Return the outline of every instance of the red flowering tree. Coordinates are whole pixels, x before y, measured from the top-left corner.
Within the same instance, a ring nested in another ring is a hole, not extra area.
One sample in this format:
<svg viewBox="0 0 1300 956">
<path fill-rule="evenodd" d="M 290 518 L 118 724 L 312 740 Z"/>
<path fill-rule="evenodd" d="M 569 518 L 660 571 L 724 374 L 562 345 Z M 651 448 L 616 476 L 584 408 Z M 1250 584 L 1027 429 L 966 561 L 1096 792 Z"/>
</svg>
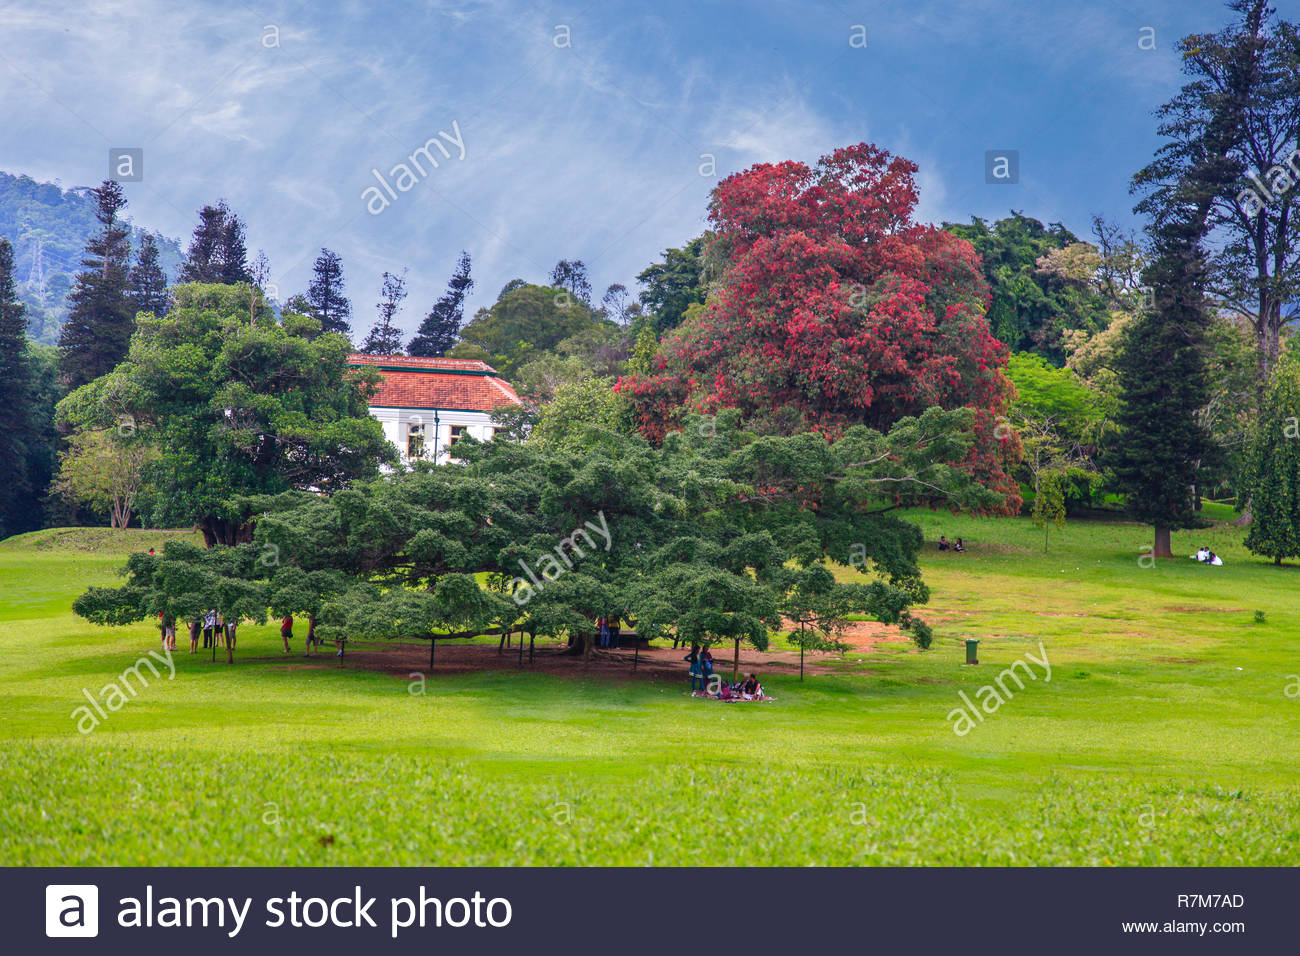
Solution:
<svg viewBox="0 0 1300 956">
<path fill-rule="evenodd" d="M 1007 349 L 991 335 L 985 316 L 990 297 L 977 254 L 968 242 L 911 218 L 917 201 L 914 163 L 866 143 L 837 150 L 812 167 L 795 161 L 758 165 L 724 179 L 714 191 L 709 216 L 715 232 L 709 252 L 721 277 L 706 303 L 661 342 L 650 373 L 623 378 L 617 387 L 632 398 L 642 433 L 655 442 L 679 425 L 684 410 L 711 414 L 722 408 L 737 408 L 750 429 L 779 434 L 811 429 L 834 437 L 854 423 L 882 430 L 931 406 L 974 409 L 976 440 L 963 466 L 985 485 L 1003 494 L 1008 508 L 1018 507 L 1020 496 L 1005 467 L 1018 451 L 1013 434 L 996 426 L 1011 391 L 1002 373 Z"/>
</svg>

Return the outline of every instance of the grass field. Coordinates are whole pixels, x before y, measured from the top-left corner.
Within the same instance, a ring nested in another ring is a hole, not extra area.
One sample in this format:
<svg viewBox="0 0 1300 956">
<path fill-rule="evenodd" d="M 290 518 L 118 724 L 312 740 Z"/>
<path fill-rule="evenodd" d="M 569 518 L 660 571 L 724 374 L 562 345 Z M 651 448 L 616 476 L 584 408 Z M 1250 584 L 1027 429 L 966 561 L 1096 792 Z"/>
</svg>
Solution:
<svg viewBox="0 0 1300 956">
<path fill-rule="evenodd" d="M 1143 567 L 1137 555 L 1150 542 L 1148 529 L 1120 523 L 1078 522 L 1051 536 L 1050 553 L 1028 521 L 916 513 L 929 541 L 962 534 L 970 550 L 960 556 L 927 549 L 924 565 L 937 638 L 928 653 L 895 643 L 847 659 L 803 682 L 781 676 L 766 680 L 775 704 L 730 706 L 685 697 L 685 682 L 589 678 L 506 671 L 433 675 L 422 689 L 394 676 L 282 659 L 273 628 L 243 628 L 235 666 L 177 654 L 174 680 L 163 673 L 89 734 L 79 733 L 72 712 L 158 643 L 153 627 L 96 628 L 70 614 L 69 603 L 87 584 L 111 582 L 127 551 L 160 545 L 170 533 L 73 530 L 35 533 L 0 544 L 0 865 L 394 864 L 1070 864 L 1296 865 L 1300 858 L 1300 623 L 1300 567 L 1275 568 L 1242 552 L 1240 529 L 1224 526 L 1174 536 L 1183 555 L 1207 541 L 1227 562 L 1215 570 L 1184 559 Z M 963 737 L 948 714 L 1041 642 L 1052 665 L 1051 680 L 1030 682 Z M 980 666 L 962 666 L 965 637 L 980 638 Z"/>
</svg>

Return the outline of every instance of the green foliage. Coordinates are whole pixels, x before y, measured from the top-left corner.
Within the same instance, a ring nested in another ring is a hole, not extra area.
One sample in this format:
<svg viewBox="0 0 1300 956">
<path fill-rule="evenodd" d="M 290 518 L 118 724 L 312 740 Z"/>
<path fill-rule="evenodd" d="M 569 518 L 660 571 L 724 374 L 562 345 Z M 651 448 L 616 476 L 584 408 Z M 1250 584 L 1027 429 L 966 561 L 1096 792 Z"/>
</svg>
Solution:
<svg viewBox="0 0 1300 956">
<path fill-rule="evenodd" d="M 1250 503 L 1251 523 L 1244 545 L 1254 553 L 1270 557 L 1280 564 L 1283 558 L 1300 556 L 1300 364 L 1293 348 L 1275 370 L 1267 392 L 1257 429 L 1246 458 L 1246 472 L 1243 484 L 1242 503 Z"/>
<path fill-rule="evenodd" d="M 52 489 L 69 501 L 110 513 L 111 527 L 124 528 L 130 524 L 143 488 L 147 469 L 162 457 L 155 445 L 116 428 L 84 429 L 69 436 L 66 449 L 60 456 L 60 470 Z"/>
<path fill-rule="evenodd" d="M 639 296 L 640 302 L 652 319 L 654 332 L 658 337 L 680 324 L 689 306 L 704 302 L 706 293 L 704 245 L 709 233 L 692 240 L 681 248 L 669 248 L 662 253 L 662 261 L 648 267 L 636 276 L 643 289 Z"/>
<path fill-rule="evenodd" d="M 79 387 L 112 370 L 126 355 L 133 327 L 134 311 L 129 278 L 130 230 L 119 217 L 127 202 L 119 183 L 107 180 L 93 192 L 100 229 L 87 243 L 81 266 L 68 297 L 70 310 L 59 336 L 60 378 L 71 388 Z"/>
<path fill-rule="evenodd" d="M 441 357 L 455 344 L 462 325 L 464 299 L 474 284 L 471 274 L 471 260 L 468 253 L 462 251 L 455 271 L 449 281 L 447 290 L 433 306 L 408 345 L 408 354 L 419 357 Z"/>
<path fill-rule="evenodd" d="M 1071 370 L 1054 366 L 1041 356 L 1032 353 L 1018 352 L 1009 357 L 1006 373 L 1018 392 L 1012 409 L 1026 417 L 1051 422 L 1076 441 L 1094 440 L 1104 415 L 1098 396 Z"/>
<path fill-rule="evenodd" d="M 587 426 L 624 434 L 631 434 L 634 430 L 630 405 L 625 397 L 614 390 L 614 380 L 607 378 L 587 378 L 560 385 L 551 401 L 542 407 L 530 437 L 532 442 L 545 446 L 575 450 L 580 449 L 585 441 L 584 433 Z"/>
<path fill-rule="evenodd" d="M 1135 317 L 1125 330 L 1116 367 L 1122 402 L 1117 418 L 1118 432 L 1105 457 L 1118 489 L 1125 495 L 1131 515 L 1156 529 L 1155 555 L 1166 556 L 1168 530 L 1198 526 L 1193 492 L 1201 462 L 1209 457 L 1212 447 L 1200 414 L 1207 388 L 1205 337 L 1209 324 L 1203 290 L 1204 260 L 1199 247 L 1199 235 L 1194 224 L 1178 223 L 1156 231 L 1157 253 L 1148 271 L 1158 307 Z"/>
<path fill-rule="evenodd" d="M 151 473 L 160 496 L 152 519 L 159 523 L 199 522 L 211 540 L 231 544 L 246 537 L 251 512 L 235 500 L 240 496 L 310 488 L 329 492 L 376 473 L 378 464 L 396 457 L 378 422 L 369 416 L 365 389 L 373 374 L 348 367 L 349 342 L 341 336 L 326 333 L 310 339 L 297 334 L 297 323 L 314 323 L 311 318 L 288 315 L 281 326 L 263 303 L 249 322 L 249 286 L 190 284 L 174 289 L 175 305 L 165 318 L 141 316 L 127 361 L 113 373 L 72 393 L 59 405 L 59 418 L 77 427 L 126 423 L 162 448 L 162 459 Z"/>
<path fill-rule="evenodd" d="M 744 642 L 763 650 L 787 612 L 829 641 L 852 612 L 910 628 L 919 642 L 930 633 L 908 610 L 929 597 L 916 563 L 921 540 L 913 526 L 889 514 L 909 499 L 975 505 L 993 495 L 954 465 L 969 444 L 969 412 L 931 409 L 918 419 L 902 419 L 887 436 L 858 425 L 832 444 L 819 435 L 758 436 L 739 430 L 734 411 L 711 419 L 695 418 L 658 448 L 575 411 L 562 438 L 543 420 L 528 443 L 467 444 L 462 467 L 425 466 L 322 496 L 292 492 L 246 496 L 229 503 L 239 514 L 259 516 L 250 542 L 205 553 L 189 544 L 169 545 L 162 561 L 134 554 L 119 598 L 101 590 L 88 592 L 77 611 L 99 622 L 121 621 L 166 606 L 172 614 L 194 604 L 224 607 L 259 598 L 277 614 L 309 613 L 325 636 L 432 639 L 435 634 L 500 626 L 574 639 L 583 649 L 599 615 L 636 620 L 639 632 L 697 643 Z M 835 584 L 822 566 L 827 559 L 853 563 L 868 584 Z M 183 322 L 194 294 L 213 294 L 211 287 L 182 288 L 172 317 Z M 112 400 L 83 393 L 76 400 L 103 409 Z M 301 347 L 331 340 L 328 334 Z"/>
<path fill-rule="evenodd" d="M 1052 468 L 1042 471 L 1036 476 L 1037 480 L 1031 514 L 1034 525 L 1044 531 L 1044 553 L 1048 548 L 1048 535 L 1051 527 L 1061 528 L 1065 526 L 1066 508 L 1064 486 L 1068 476 L 1064 469 Z"/>
<path fill-rule="evenodd" d="M 46 345 L 55 345 L 68 312 L 67 296 L 72 287 L 85 246 L 99 230 L 92 191 L 84 186 L 65 190 L 54 183 L 38 183 L 27 175 L 15 176 L 0 171 L 0 235 L 9 238 L 15 246 L 15 268 L 19 297 L 27 309 L 28 334 L 33 341 Z M 155 234 L 161 269 L 167 275 L 176 276 L 182 257 L 179 242 Z M 141 246 L 148 231 L 133 225 L 130 238 L 131 246 Z"/>
<path fill-rule="evenodd" d="M 0 476 L 4 477 L 0 490 L 0 537 L 31 529 L 26 515 L 27 501 L 35 492 L 29 471 L 31 414 L 33 401 L 32 383 L 25 332 L 24 308 L 17 298 L 13 274 L 13 246 L 6 240 L 0 237 Z"/>
<path fill-rule="evenodd" d="M 509 379 L 526 361 L 543 352 L 554 349 L 561 341 L 593 327 L 601 322 L 584 302 L 567 290 L 526 284 L 507 291 L 492 307 L 480 310 L 461 331 L 462 342 L 480 348 L 490 357 L 487 361 Z"/>
<path fill-rule="evenodd" d="M 1089 273 L 1069 268 L 1057 253 L 1082 243 L 1059 222 L 1046 227 L 1039 221 L 1016 212 L 990 225 L 977 216 L 968 224 L 945 223 L 944 229 L 972 243 L 982 259 L 984 272 L 992 294 L 988 317 L 992 333 L 1012 351 L 1030 351 L 1059 366 L 1065 362 L 1065 332 L 1077 329 L 1093 332 L 1105 327 L 1110 319 L 1103 299 L 1092 286 Z"/>
</svg>

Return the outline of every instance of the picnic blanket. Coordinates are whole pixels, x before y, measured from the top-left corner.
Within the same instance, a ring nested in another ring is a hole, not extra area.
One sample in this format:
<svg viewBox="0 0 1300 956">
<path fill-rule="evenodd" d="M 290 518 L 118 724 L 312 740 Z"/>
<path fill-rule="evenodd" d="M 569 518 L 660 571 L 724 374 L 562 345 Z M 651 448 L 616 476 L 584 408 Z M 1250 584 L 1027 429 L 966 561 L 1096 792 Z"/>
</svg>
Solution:
<svg viewBox="0 0 1300 956">
<path fill-rule="evenodd" d="M 741 694 L 736 694 L 724 697 L 720 694 L 710 694 L 702 692 L 693 692 L 691 696 L 711 700 L 730 703 L 741 702 L 766 702 L 775 701 L 776 698 L 766 695 L 748 696 Z"/>
</svg>

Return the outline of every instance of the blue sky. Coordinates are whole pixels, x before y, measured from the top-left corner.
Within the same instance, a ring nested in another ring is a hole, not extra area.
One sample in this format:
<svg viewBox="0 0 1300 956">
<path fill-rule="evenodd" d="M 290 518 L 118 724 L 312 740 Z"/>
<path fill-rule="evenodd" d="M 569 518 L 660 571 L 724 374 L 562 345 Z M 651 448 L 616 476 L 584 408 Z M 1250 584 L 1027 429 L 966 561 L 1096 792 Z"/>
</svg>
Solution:
<svg viewBox="0 0 1300 956">
<path fill-rule="evenodd" d="M 142 147 L 145 181 L 125 185 L 134 221 L 187 241 L 200 205 L 223 196 L 247 221 L 250 251 L 266 250 L 281 298 L 306 287 L 312 261 L 322 244 L 342 255 L 359 339 L 373 320 L 381 272 L 410 268 L 410 294 L 400 322 L 411 330 L 441 292 L 462 247 L 472 255 L 476 282 L 468 310 L 490 303 L 508 279 L 542 280 L 559 257 L 585 259 L 598 295 L 612 281 L 627 284 L 667 246 L 679 245 L 703 230 L 708 193 L 719 177 L 757 162 L 815 158 L 839 145 L 868 140 L 919 163 L 920 219 L 935 221 L 1004 216 L 1010 208 L 1086 233 L 1093 212 L 1133 225 L 1128 181 L 1157 145 L 1152 111 L 1180 85 L 1177 38 L 1222 27 L 1231 15 L 1219 0 L 1030 2 L 622 3 L 400 2 L 217 2 L 1 0 L 0 93 L 3 128 L 0 168 L 70 185 L 96 184 L 106 176 L 109 147 Z M 374 216 L 362 196 L 366 187 L 454 122 L 464 143 L 416 185 Z M 985 183 L 985 150 L 1018 149 L 1022 179 L 1016 186 Z M 1139 48 L 1154 30 L 1155 51 Z"/>
</svg>

